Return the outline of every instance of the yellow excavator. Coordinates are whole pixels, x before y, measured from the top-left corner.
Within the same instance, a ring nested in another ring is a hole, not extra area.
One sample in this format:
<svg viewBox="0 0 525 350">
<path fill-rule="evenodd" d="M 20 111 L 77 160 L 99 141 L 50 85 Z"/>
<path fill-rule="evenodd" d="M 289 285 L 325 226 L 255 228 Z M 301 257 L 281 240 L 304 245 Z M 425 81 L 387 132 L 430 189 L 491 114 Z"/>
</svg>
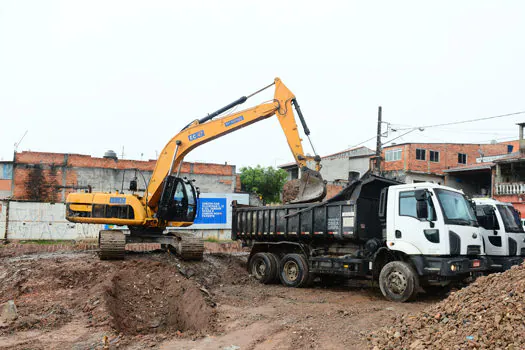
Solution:
<svg viewBox="0 0 525 350">
<path fill-rule="evenodd" d="M 295 196 L 289 203 L 308 203 L 322 200 L 326 194 L 326 186 L 319 172 L 321 159 L 317 154 L 313 156 L 305 155 L 292 107 L 296 110 L 306 135 L 309 137 L 310 132 L 294 95 L 277 77 L 273 83 L 248 96 L 244 96 L 207 116 L 190 123 L 168 142 L 160 154 L 151 178 L 143 196 L 137 194 L 137 181 L 130 181 L 130 194 L 118 193 L 70 193 L 66 200 L 66 219 L 70 222 L 100 224 L 125 225 L 129 227 L 129 235 L 120 230 L 102 230 L 99 234 L 99 255 L 101 259 L 124 259 L 125 243 L 154 242 L 173 250 L 184 259 L 202 259 L 203 249 L 203 240 L 192 235 L 179 231 L 164 233 L 166 227 L 186 227 L 192 225 L 197 212 L 198 189 L 194 186 L 193 181 L 179 176 L 184 157 L 195 148 L 217 138 L 269 117 L 276 115 L 284 132 L 295 160 L 301 170 L 301 177 L 291 187 Z M 274 100 L 245 110 L 219 117 L 224 113 L 271 86 L 275 86 Z M 315 164 L 315 170 L 309 168 L 308 163 Z"/>
</svg>

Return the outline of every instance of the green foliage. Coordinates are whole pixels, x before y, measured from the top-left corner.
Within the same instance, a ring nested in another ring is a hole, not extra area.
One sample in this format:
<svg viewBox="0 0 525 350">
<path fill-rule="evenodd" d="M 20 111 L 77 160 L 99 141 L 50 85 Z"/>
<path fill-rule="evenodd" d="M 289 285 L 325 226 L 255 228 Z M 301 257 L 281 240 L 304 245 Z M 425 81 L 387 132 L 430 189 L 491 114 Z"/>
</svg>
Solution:
<svg viewBox="0 0 525 350">
<path fill-rule="evenodd" d="M 280 194 L 287 177 L 287 172 L 282 169 L 276 169 L 272 167 L 268 167 L 264 168 L 259 165 L 255 168 L 249 167 L 244 167 L 240 169 L 241 173 L 240 177 L 242 189 L 247 192 L 256 193 L 263 198 L 264 203 L 280 203 Z"/>
</svg>

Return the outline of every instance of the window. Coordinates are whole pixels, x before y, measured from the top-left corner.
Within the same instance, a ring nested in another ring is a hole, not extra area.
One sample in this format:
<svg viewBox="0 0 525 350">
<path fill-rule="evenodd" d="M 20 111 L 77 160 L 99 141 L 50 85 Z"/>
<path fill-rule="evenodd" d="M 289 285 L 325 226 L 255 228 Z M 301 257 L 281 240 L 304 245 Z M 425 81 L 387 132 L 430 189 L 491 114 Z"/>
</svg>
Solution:
<svg viewBox="0 0 525 350">
<path fill-rule="evenodd" d="M 415 197 L 415 191 L 406 191 L 404 192 L 400 192 L 399 197 L 399 216 L 408 216 L 412 217 L 417 218 L 417 201 Z M 427 200 L 428 208 L 428 220 L 435 221 L 436 219 L 436 215 L 432 200 L 429 196 Z"/>
<path fill-rule="evenodd" d="M 477 226 L 477 222 L 474 210 L 463 194 L 457 192 L 441 189 L 435 189 L 435 191 L 445 217 L 445 223 L 448 224 L 456 225 Z"/>
<path fill-rule="evenodd" d="M 387 162 L 401 160 L 402 149 L 400 147 L 399 149 L 387 150 L 385 153 L 385 159 Z"/>
<path fill-rule="evenodd" d="M 467 155 L 462 153 L 458 153 L 458 163 L 461 164 L 467 164 Z"/>
<path fill-rule="evenodd" d="M 429 151 L 430 159 L 431 162 L 439 162 L 439 152 L 437 151 Z"/>
<path fill-rule="evenodd" d="M 422 149 L 416 149 L 416 160 L 426 160 L 426 150 Z"/>
</svg>

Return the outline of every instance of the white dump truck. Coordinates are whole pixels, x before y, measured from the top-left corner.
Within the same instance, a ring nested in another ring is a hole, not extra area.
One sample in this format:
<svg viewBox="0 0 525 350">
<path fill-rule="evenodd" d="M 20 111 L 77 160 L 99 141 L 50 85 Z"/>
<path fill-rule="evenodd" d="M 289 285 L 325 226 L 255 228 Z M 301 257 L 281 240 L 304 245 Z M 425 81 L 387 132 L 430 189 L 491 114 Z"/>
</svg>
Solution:
<svg viewBox="0 0 525 350">
<path fill-rule="evenodd" d="M 525 256 L 525 232 L 522 225 L 520 216 L 516 209 L 509 203 L 502 202 L 489 198 L 475 198 L 477 220 L 478 220 L 486 254 L 489 259 L 488 267 L 490 272 L 507 270 L 514 265 L 522 263 Z"/>
<path fill-rule="evenodd" d="M 421 287 L 443 286 L 453 281 L 466 279 L 474 273 L 485 271 L 486 267 L 482 240 L 473 207 L 461 191 L 431 183 L 402 184 L 373 174 L 352 183 L 335 197 L 322 203 L 260 207 L 234 205 L 233 212 L 232 238 L 241 240 L 245 246 L 252 247 L 248 264 L 249 273 L 262 283 L 271 283 L 279 280 L 284 286 L 295 287 L 307 286 L 316 277 L 329 277 L 377 280 L 383 295 L 390 300 L 403 302 L 415 297 Z"/>
</svg>

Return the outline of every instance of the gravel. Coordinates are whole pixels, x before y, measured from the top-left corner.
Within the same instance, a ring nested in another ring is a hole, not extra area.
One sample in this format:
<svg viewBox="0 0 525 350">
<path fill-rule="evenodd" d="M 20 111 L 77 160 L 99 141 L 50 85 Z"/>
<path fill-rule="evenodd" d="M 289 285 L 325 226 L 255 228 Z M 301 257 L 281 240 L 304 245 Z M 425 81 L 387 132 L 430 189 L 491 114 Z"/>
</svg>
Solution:
<svg viewBox="0 0 525 350">
<path fill-rule="evenodd" d="M 393 326 L 385 327 L 371 335 L 372 347 L 376 349 L 497 349 L 517 350 L 525 348 L 525 265 L 519 265 L 503 273 L 498 273 L 478 278 L 474 283 L 467 287 L 453 293 L 446 299 L 430 307 L 416 315 L 401 315 L 393 318 Z"/>
</svg>

